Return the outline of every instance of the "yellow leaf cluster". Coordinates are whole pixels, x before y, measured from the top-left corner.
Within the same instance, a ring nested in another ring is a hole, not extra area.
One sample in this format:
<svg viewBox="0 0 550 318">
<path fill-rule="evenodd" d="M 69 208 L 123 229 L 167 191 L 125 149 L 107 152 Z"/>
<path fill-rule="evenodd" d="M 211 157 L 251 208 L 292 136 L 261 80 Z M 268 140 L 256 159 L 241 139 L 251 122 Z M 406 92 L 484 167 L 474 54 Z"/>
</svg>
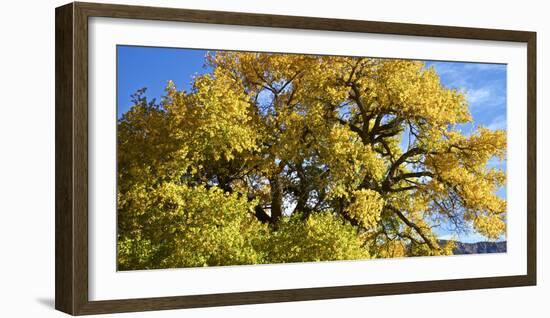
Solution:
<svg viewBox="0 0 550 318">
<path fill-rule="evenodd" d="M 365 229 L 373 229 L 377 226 L 380 219 L 380 214 L 384 205 L 384 200 L 378 192 L 367 189 L 363 189 L 359 190 L 352 191 L 352 203 L 347 206 L 345 211 L 347 212 L 349 216 L 359 222 Z"/>
</svg>

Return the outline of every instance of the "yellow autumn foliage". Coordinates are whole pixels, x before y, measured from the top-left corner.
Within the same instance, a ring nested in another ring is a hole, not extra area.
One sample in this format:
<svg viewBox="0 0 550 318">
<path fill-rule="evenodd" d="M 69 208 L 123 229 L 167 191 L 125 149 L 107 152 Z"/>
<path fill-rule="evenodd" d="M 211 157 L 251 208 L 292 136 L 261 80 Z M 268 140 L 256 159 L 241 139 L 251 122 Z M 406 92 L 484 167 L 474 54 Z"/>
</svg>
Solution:
<svg viewBox="0 0 550 318">
<path fill-rule="evenodd" d="M 239 52 L 216 52 L 207 56 L 209 71 L 194 78 L 190 91 L 179 90 L 172 81 L 167 85 L 165 98 L 159 103 L 146 101 L 143 89 L 134 96 L 134 106 L 119 119 L 117 129 L 117 159 L 118 265 L 121 270 L 312 261 L 319 261 L 452 254 L 454 242 L 440 243 L 433 227 L 442 222 L 453 224 L 457 231 L 471 229 L 492 240 L 501 238 L 506 232 L 506 200 L 496 194 L 506 183 L 505 171 L 488 167 L 491 160 L 506 160 L 506 131 L 480 127 L 466 136 L 456 126 L 473 121 L 463 92 L 443 87 L 435 70 L 418 61 L 390 59 Z"/>
</svg>

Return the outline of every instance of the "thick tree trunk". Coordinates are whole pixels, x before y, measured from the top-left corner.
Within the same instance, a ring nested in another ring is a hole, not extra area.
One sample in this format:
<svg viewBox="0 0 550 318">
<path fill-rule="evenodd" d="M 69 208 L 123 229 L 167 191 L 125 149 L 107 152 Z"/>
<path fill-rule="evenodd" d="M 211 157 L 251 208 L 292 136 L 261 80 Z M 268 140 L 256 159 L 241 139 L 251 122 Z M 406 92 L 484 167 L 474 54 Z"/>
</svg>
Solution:
<svg viewBox="0 0 550 318">
<path fill-rule="evenodd" d="M 270 180 L 271 192 L 271 222 L 276 223 L 282 217 L 283 201 L 283 194 L 282 187 L 279 176 L 275 176 L 274 178 Z"/>
<path fill-rule="evenodd" d="M 307 202 L 309 198 L 308 188 L 306 175 L 304 170 L 302 166 L 302 161 L 296 167 L 296 171 L 300 180 L 297 188 L 298 190 L 296 194 L 297 198 L 297 203 L 295 211 L 301 212 L 305 214 L 307 213 L 306 208 Z"/>
</svg>

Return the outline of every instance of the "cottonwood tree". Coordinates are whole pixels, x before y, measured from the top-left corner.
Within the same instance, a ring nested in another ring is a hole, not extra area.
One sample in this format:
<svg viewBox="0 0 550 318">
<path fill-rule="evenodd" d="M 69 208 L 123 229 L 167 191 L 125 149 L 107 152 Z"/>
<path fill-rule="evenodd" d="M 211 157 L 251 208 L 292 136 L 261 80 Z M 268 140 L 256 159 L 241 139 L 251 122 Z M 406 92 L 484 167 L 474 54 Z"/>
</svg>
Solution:
<svg viewBox="0 0 550 318">
<path fill-rule="evenodd" d="M 121 269 L 133 269 L 351 259 L 421 255 L 446 255 L 452 253 L 453 243 L 441 244 L 433 230 L 439 224 L 451 225 L 456 234 L 471 228 L 489 239 L 497 239 L 505 232 L 506 202 L 495 193 L 505 184 L 505 173 L 488 165 L 493 158 L 505 160 L 506 133 L 479 127 L 467 136 L 458 126 L 473 121 L 463 92 L 443 87 L 435 70 L 418 61 L 366 58 L 230 52 L 219 52 L 207 56 L 208 73 L 195 77 L 191 91 L 178 90 L 172 82 L 167 85 L 165 98 L 160 103 L 148 102 L 140 90 L 134 97 L 134 105 L 118 122 L 118 264 Z"/>
</svg>

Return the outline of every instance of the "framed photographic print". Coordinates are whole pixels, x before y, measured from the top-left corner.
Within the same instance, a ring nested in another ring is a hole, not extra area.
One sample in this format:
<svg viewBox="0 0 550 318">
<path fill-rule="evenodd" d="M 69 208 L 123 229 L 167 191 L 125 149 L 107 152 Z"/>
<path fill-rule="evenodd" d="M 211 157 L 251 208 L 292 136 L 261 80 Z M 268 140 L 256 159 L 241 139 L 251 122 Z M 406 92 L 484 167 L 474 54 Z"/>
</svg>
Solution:
<svg viewBox="0 0 550 318">
<path fill-rule="evenodd" d="M 333 19 L 83 3 L 71 3 L 56 9 L 56 309 L 75 315 L 246 304 L 536 285 L 536 34 L 532 32 Z"/>
</svg>

